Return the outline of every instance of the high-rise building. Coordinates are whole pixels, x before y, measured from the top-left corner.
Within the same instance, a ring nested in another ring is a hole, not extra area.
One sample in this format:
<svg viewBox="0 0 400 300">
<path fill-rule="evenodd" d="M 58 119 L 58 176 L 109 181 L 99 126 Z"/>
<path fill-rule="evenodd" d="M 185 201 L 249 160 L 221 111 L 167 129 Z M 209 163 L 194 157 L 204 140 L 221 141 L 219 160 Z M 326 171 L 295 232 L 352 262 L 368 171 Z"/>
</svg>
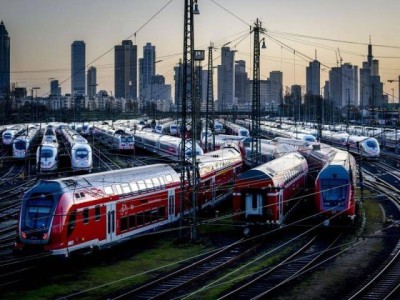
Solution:
<svg viewBox="0 0 400 300">
<path fill-rule="evenodd" d="M 0 99 L 4 97 L 4 95 L 9 94 L 10 90 L 10 38 L 7 31 L 3 21 L 1 21 L 0 26 Z"/>
<path fill-rule="evenodd" d="M 353 66 L 349 63 L 345 63 L 339 67 L 333 67 L 329 73 L 329 99 L 334 106 L 341 108 L 349 104 L 355 106 L 359 106 L 358 91 L 358 66 Z"/>
<path fill-rule="evenodd" d="M 270 72 L 270 76 L 269 78 L 271 83 L 270 98 L 269 100 L 273 106 L 279 106 L 281 103 L 283 95 L 283 73 L 280 71 L 272 71 Z"/>
<path fill-rule="evenodd" d="M 61 87 L 59 85 L 59 81 L 57 80 L 51 80 L 50 85 L 50 96 L 60 96 L 61 94 Z"/>
<path fill-rule="evenodd" d="M 235 103 L 235 69 L 234 71 L 235 63 L 235 52 L 237 51 L 232 50 L 228 47 L 221 47 L 221 65 L 217 65 L 218 75 L 218 88 L 217 86 L 218 94 L 218 110 L 222 111 L 231 109 Z"/>
<path fill-rule="evenodd" d="M 71 95 L 76 96 L 74 95 L 80 96 L 85 95 L 85 77 L 86 73 L 85 68 L 86 64 L 85 55 L 85 41 L 74 41 L 71 46 Z"/>
<path fill-rule="evenodd" d="M 240 60 L 235 62 L 235 96 L 239 105 L 242 105 L 246 103 L 246 100 L 250 102 L 250 99 L 246 99 L 246 93 L 245 91 L 246 83 L 248 79 L 246 69 L 246 65 L 244 60 Z"/>
<path fill-rule="evenodd" d="M 367 61 L 363 62 L 363 66 L 360 70 L 360 106 L 365 107 L 381 107 L 384 101 L 383 92 L 383 84 L 380 80 L 379 69 L 379 61 L 373 58 L 372 51 L 372 47 L 371 42 L 368 46 L 368 52 Z"/>
<path fill-rule="evenodd" d="M 95 67 L 93 66 L 92 66 L 88 69 L 87 76 L 87 93 L 90 100 L 94 99 L 95 96 L 97 92 L 96 93 L 97 87 L 97 71 Z"/>
<path fill-rule="evenodd" d="M 115 98 L 136 99 L 137 97 L 137 45 L 133 45 L 132 40 L 125 40 L 119 45 L 115 46 Z"/>
<path fill-rule="evenodd" d="M 139 60 L 140 78 L 140 95 L 141 97 L 145 97 L 145 95 L 143 95 L 143 91 L 144 91 L 147 85 L 151 84 L 152 77 L 156 74 L 156 70 L 155 66 L 156 62 L 156 53 L 155 46 L 151 45 L 151 43 L 146 43 L 146 44 L 143 48 L 143 58 Z"/>
<path fill-rule="evenodd" d="M 315 61 L 310 62 L 308 67 L 306 69 L 306 93 L 310 95 L 317 96 L 321 95 L 320 94 L 320 62 L 317 60 L 313 60 Z"/>
</svg>

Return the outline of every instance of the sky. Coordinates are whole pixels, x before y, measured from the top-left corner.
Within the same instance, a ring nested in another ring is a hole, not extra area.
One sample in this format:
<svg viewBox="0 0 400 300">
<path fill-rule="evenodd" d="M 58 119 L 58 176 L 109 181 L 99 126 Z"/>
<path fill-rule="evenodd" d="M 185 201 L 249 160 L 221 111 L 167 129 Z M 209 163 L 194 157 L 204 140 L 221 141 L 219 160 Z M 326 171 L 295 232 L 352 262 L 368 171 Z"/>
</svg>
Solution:
<svg viewBox="0 0 400 300">
<path fill-rule="evenodd" d="M 279 70 L 283 72 L 283 86 L 295 84 L 305 85 L 306 65 L 316 57 L 321 63 L 321 84 L 328 79 L 328 70 L 338 64 L 340 54 L 343 63 L 347 62 L 360 68 L 367 55 L 367 45 L 371 37 L 374 58 L 379 60 L 381 80 L 384 84 L 384 92 L 395 96 L 394 100 L 399 101 L 398 81 L 391 83 L 387 80 L 398 80 L 400 73 L 400 47 L 399 22 L 400 0 L 377 1 L 373 0 L 280 0 L 198 0 L 199 15 L 194 18 L 195 48 L 207 50 L 212 41 L 215 48 L 213 54 L 214 66 L 220 64 L 220 48 L 226 44 L 236 51 L 235 60 L 245 60 L 248 74 L 252 77 L 253 36 L 249 32 L 256 19 L 261 20 L 267 47 L 261 51 L 261 79 L 268 79 L 270 71 Z M 138 58 L 143 57 L 143 47 L 148 41 L 156 46 L 156 73 L 165 76 L 166 82 L 173 86 L 173 69 L 182 57 L 183 48 L 184 0 L 0 0 L 0 20 L 4 21 L 11 40 L 11 82 L 29 90 L 33 87 L 40 87 L 37 96 L 47 96 L 50 91 L 50 79 L 59 79 L 63 94 L 71 91 L 71 45 L 74 40 L 84 40 L 86 44 L 86 64 L 97 68 L 98 90 L 114 91 L 114 46 L 120 44 L 123 39 L 131 39 L 138 47 Z M 207 69 L 207 59 L 201 64 Z"/>
</svg>

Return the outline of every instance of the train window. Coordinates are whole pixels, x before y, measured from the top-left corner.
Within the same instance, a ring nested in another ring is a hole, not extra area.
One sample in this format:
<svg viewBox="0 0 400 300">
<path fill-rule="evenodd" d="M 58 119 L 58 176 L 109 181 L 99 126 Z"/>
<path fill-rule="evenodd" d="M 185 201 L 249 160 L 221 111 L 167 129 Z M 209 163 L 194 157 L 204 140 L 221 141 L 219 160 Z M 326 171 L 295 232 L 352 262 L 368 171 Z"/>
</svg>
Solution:
<svg viewBox="0 0 400 300">
<path fill-rule="evenodd" d="M 166 184 L 165 183 L 164 178 L 160 176 L 160 178 L 159 176 L 160 183 L 162 186 Z"/>
<path fill-rule="evenodd" d="M 76 211 L 72 211 L 74 212 L 71 212 L 68 224 L 68 235 L 71 234 L 75 227 L 76 221 Z"/>
<path fill-rule="evenodd" d="M 149 187 L 149 189 L 152 188 L 153 188 L 153 183 L 151 179 L 149 178 L 147 179 L 145 179 L 145 183 L 148 189 Z"/>
<path fill-rule="evenodd" d="M 132 192 L 131 191 L 129 186 L 126 182 L 126 184 L 122 184 L 122 189 L 124 194 L 128 194 Z"/>
<path fill-rule="evenodd" d="M 89 223 L 89 210 L 88 208 L 84 208 L 83 213 L 83 223 L 85 224 Z"/>
<path fill-rule="evenodd" d="M 120 227 L 121 231 L 125 231 L 128 230 L 128 217 L 122 217 L 120 220 Z"/>
<path fill-rule="evenodd" d="M 165 177 L 168 182 L 172 182 L 173 180 L 172 176 L 168 174 L 168 175 L 165 176 Z"/>
<path fill-rule="evenodd" d="M 137 181 L 137 182 L 139 189 L 139 191 L 142 191 L 146 189 L 146 186 L 144 181 L 142 180 L 141 180 Z"/>
<path fill-rule="evenodd" d="M 143 221 L 144 217 L 142 213 L 138 214 L 137 215 L 137 220 L 136 218 L 137 222 L 137 226 L 139 226 L 143 225 L 144 221 L 144 219 Z"/>
<path fill-rule="evenodd" d="M 114 194 L 114 193 L 111 186 L 105 186 L 104 188 L 104 192 L 108 195 L 110 195 Z"/>
<path fill-rule="evenodd" d="M 133 192 L 137 192 L 138 191 L 138 187 L 136 183 L 137 182 L 131 182 L 130 185 L 132 193 Z"/>
<path fill-rule="evenodd" d="M 80 192 L 80 195 L 82 198 L 86 196 L 85 195 L 84 192 Z"/>
<path fill-rule="evenodd" d="M 130 215 L 129 218 L 129 228 L 133 228 L 136 227 L 136 215 Z"/>
<path fill-rule="evenodd" d="M 155 188 L 156 186 L 156 188 L 160 186 L 160 183 L 158 178 L 152 178 L 153 184 Z"/>
<path fill-rule="evenodd" d="M 80 197 L 79 193 L 75 193 L 75 198 L 77 199 L 81 198 Z"/>
<path fill-rule="evenodd" d="M 114 185 L 114 186 L 116 190 L 118 195 L 122 195 L 123 193 L 121 186 L 118 184 Z"/>
<path fill-rule="evenodd" d="M 165 206 L 161 207 L 159 207 L 158 210 L 158 217 L 159 219 L 163 219 L 165 218 L 165 214 L 166 210 Z"/>
<path fill-rule="evenodd" d="M 95 208 L 95 221 L 101 220 L 100 219 L 100 205 L 96 205 Z"/>
</svg>

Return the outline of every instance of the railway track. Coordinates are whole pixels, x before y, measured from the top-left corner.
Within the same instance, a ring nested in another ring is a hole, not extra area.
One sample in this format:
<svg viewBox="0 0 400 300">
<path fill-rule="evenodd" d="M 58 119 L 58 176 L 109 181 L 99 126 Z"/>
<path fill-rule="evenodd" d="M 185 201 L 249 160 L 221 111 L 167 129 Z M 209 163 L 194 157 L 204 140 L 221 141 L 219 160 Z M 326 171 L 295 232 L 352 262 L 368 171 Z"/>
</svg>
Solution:
<svg viewBox="0 0 400 300">
<path fill-rule="evenodd" d="M 132 297 L 136 299 L 161 299 L 166 297 L 170 297 L 173 293 L 183 289 L 190 284 L 204 280 L 205 277 L 216 272 L 222 268 L 225 268 L 241 258 L 251 253 L 260 247 L 261 243 L 250 246 L 243 240 L 238 241 L 225 247 L 220 250 L 205 257 L 191 264 L 134 289 L 133 289 L 113 298 L 116 299 L 131 299 Z"/>
<path fill-rule="evenodd" d="M 395 246 L 382 265 L 372 274 L 354 291 L 349 295 L 348 299 L 399 299 L 400 295 L 400 238 L 399 240 L 400 232 L 399 226 L 400 224 L 400 219 L 398 211 L 399 207 L 399 200 L 398 196 L 400 192 L 397 188 L 385 181 L 384 181 L 378 176 L 371 173 L 367 173 L 367 180 L 366 185 L 372 188 L 376 191 L 384 195 L 395 203 L 397 210 L 397 215 L 388 217 L 387 220 L 390 225 L 385 231 L 386 234 L 392 236 L 398 240 Z"/>
</svg>

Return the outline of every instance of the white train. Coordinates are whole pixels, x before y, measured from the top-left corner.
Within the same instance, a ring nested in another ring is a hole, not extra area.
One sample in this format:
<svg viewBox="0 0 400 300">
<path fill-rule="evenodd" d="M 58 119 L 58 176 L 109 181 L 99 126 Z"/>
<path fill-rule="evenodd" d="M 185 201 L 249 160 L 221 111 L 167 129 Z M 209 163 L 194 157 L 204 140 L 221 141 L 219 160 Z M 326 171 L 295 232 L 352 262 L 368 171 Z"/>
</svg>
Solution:
<svg viewBox="0 0 400 300">
<path fill-rule="evenodd" d="M 322 140 L 333 145 L 344 147 L 348 149 L 352 153 L 360 155 L 364 158 L 371 159 L 378 159 L 380 156 L 380 146 L 378 141 L 373 137 L 363 136 L 351 135 L 346 132 L 342 132 L 322 131 Z"/>
<path fill-rule="evenodd" d="M 16 158 L 24 158 L 28 156 L 34 147 L 40 131 L 38 126 L 29 126 L 27 130 L 25 135 L 21 135 L 15 138 L 13 142 L 13 157 Z"/>
<path fill-rule="evenodd" d="M 142 149 L 152 152 L 170 160 L 175 161 L 181 161 L 181 144 L 182 140 L 180 137 L 176 137 L 168 135 L 164 135 L 148 131 L 136 131 L 135 138 L 136 146 Z M 200 145 L 196 144 L 196 155 L 202 155 L 203 151 Z M 192 154 L 192 150 L 191 147 L 187 147 L 185 153 L 188 158 L 190 158 Z"/>
<path fill-rule="evenodd" d="M 68 127 L 62 128 L 62 133 L 65 138 L 66 139 L 71 161 L 71 167 L 73 171 L 91 171 L 93 164 L 92 153 L 92 149 L 87 140 L 84 138 L 74 130 Z"/>
<path fill-rule="evenodd" d="M 46 126 L 45 131 L 41 144 L 37 149 L 36 153 L 37 165 L 37 169 L 39 173 L 51 172 L 57 170 L 59 161 L 59 145 L 56 134 L 55 128 L 52 126 Z"/>
<path fill-rule="evenodd" d="M 2 134 L 2 139 L 3 145 L 8 146 L 12 146 L 13 144 L 14 139 L 20 135 L 26 130 L 26 126 L 22 125 L 15 125 L 6 129 Z"/>
<path fill-rule="evenodd" d="M 240 125 L 227 121 L 225 121 L 224 124 L 226 131 L 227 134 L 234 135 L 242 137 L 246 137 L 250 136 L 250 133 L 248 129 Z"/>
<path fill-rule="evenodd" d="M 113 150 L 122 151 L 135 151 L 135 140 L 133 135 L 129 133 L 126 133 L 124 129 L 120 129 L 114 130 L 111 126 L 107 125 L 103 125 L 99 126 L 94 126 L 96 135 L 100 136 L 102 142 L 110 146 Z"/>
</svg>

